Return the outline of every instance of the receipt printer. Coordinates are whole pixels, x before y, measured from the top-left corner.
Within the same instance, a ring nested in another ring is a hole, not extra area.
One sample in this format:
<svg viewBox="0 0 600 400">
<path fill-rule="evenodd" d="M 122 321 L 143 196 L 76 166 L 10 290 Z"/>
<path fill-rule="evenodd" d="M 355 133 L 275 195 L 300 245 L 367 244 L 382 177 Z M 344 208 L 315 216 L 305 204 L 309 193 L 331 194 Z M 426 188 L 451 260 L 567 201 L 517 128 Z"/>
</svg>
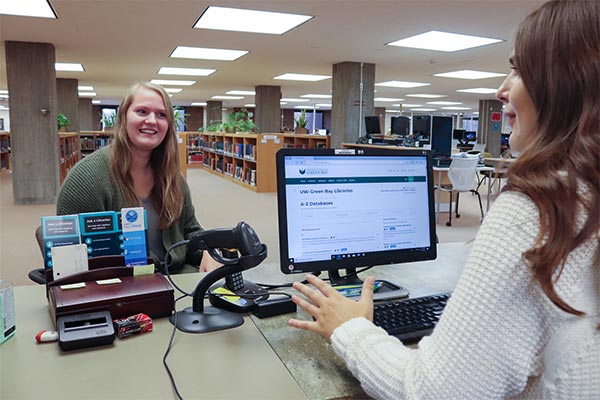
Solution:
<svg viewBox="0 0 600 400">
<path fill-rule="evenodd" d="M 57 317 L 57 327 L 59 335 L 59 346 L 64 351 L 74 350 L 88 347 L 112 344 L 115 338 L 115 331 L 112 321 L 111 314 L 107 311 L 94 312 Z"/>
</svg>

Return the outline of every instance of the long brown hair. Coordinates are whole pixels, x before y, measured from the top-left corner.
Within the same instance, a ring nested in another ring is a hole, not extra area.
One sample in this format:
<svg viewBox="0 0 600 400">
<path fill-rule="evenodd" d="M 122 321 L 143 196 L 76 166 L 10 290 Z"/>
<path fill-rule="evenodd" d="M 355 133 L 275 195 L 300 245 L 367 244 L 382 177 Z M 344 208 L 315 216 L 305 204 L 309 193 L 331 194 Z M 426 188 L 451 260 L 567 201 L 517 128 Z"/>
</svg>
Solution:
<svg viewBox="0 0 600 400">
<path fill-rule="evenodd" d="M 118 110 L 116 127 L 111 151 L 110 166 L 127 206 L 133 207 L 141 205 L 141 198 L 135 193 L 133 180 L 129 171 L 131 163 L 131 150 L 130 143 L 126 128 L 126 118 L 127 112 L 133 101 L 135 93 L 143 87 L 157 92 L 162 98 L 164 103 L 168 121 L 168 130 L 163 141 L 152 153 L 150 163 L 154 172 L 155 180 L 151 195 L 152 203 L 159 216 L 159 228 L 165 228 L 174 223 L 180 217 L 183 207 L 183 187 L 180 174 L 180 164 L 175 126 L 174 125 L 174 112 L 168 94 L 161 86 L 147 82 L 133 84 Z"/>
<path fill-rule="evenodd" d="M 570 252 L 590 239 L 598 242 L 600 225 L 600 5 L 597 0 L 562 0 L 547 2 L 527 17 L 518 28 L 515 39 L 515 60 L 517 69 L 538 113 L 536 132 L 518 159 L 509 167 L 507 184 L 503 189 L 520 192 L 530 197 L 539 209 L 541 229 L 534 246 L 523 254 L 523 260 L 532 270 L 548 298 L 564 311 L 578 315 L 584 314 L 571 307 L 557 295 L 554 285 L 560 276 Z M 596 247 L 593 262 L 597 268 L 600 264 L 600 250 Z M 582 209 L 586 217 L 583 223 L 577 218 Z"/>
</svg>

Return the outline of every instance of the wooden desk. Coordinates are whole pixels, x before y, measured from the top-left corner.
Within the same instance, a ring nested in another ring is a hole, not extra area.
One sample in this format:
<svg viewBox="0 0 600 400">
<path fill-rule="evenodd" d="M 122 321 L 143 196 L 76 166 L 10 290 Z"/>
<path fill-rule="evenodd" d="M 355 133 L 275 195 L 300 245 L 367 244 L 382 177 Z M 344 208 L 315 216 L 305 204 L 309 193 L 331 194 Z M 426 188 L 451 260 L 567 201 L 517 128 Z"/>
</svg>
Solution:
<svg viewBox="0 0 600 400">
<path fill-rule="evenodd" d="M 173 348 L 167 360 L 183 397 L 187 399 L 302 399 L 367 398 L 359 384 L 325 340 L 318 335 L 290 328 L 287 322 L 293 313 L 261 320 L 254 316 L 245 317 L 245 323 L 238 328 L 203 334 L 176 333 Z M 175 395 L 161 361 L 173 328 L 166 318 L 154 320 L 154 331 L 122 340 L 116 339 L 114 345 L 71 352 L 61 352 L 56 343 L 36 345 L 34 337 L 39 330 L 52 328 L 43 286 L 24 286 L 15 288 L 17 329 L 14 337 L 0 345 L 0 399 L 36 399 L 49 398 L 72 399 L 175 399 Z M 405 286 L 416 297 L 453 290 L 466 260 L 470 247 L 462 243 L 438 244 L 438 258 L 432 261 L 375 267 L 368 273 L 379 279 L 387 279 Z M 245 276 L 257 281 L 274 281 L 273 275 L 262 271 L 279 270 L 278 265 L 267 264 L 249 271 Z M 183 290 L 191 291 L 203 274 L 187 274 L 174 277 Z M 303 275 L 278 276 L 288 281 L 301 280 Z M 311 319 L 304 311 L 298 311 L 295 316 L 304 319 Z M 178 309 L 189 306 L 190 300 L 184 299 Z"/>
</svg>

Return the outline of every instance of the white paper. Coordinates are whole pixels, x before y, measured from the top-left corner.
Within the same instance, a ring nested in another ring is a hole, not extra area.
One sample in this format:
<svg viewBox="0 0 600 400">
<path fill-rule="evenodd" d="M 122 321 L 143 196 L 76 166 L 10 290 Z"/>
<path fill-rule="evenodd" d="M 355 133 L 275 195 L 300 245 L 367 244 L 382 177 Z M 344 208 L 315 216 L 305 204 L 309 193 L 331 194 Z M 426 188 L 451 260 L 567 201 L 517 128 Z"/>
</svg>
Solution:
<svg viewBox="0 0 600 400">
<path fill-rule="evenodd" d="M 51 248 L 52 260 L 54 279 L 59 279 L 79 272 L 88 271 L 88 259 L 87 244 L 74 244 L 76 245 L 56 246 Z"/>
</svg>

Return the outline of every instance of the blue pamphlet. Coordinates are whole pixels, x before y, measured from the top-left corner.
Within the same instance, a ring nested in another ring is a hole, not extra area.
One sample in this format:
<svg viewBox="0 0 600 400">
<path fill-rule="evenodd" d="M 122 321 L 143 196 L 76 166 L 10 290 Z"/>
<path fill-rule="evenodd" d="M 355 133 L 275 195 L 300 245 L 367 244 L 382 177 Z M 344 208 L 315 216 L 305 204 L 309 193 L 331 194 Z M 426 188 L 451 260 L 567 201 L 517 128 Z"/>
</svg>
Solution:
<svg viewBox="0 0 600 400">
<path fill-rule="evenodd" d="M 42 217 L 41 221 L 44 250 L 44 262 L 45 268 L 52 268 L 52 258 L 51 251 L 52 247 L 69 245 L 80 244 L 79 222 L 78 215 L 64 215 L 60 216 L 54 216 Z"/>
<path fill-rule="evenodd" d="M 124 250 L 125 262 L 127 266 L 147 265 L 146 228 L 147 226 L 145 210 L 141 206 L 135 208 L 123 208 L 121 211 L 121 218 Z"/>
</svg>

